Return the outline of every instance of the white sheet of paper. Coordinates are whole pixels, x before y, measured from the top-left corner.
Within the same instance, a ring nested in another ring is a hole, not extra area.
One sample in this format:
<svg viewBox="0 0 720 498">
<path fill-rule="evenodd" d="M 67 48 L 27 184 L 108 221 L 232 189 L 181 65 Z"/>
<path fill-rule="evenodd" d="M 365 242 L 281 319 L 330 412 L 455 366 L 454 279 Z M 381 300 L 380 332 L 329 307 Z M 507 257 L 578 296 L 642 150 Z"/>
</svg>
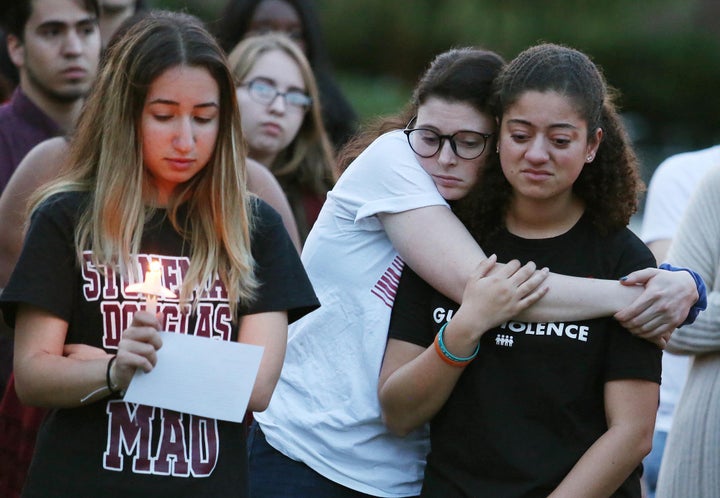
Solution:
<svg viewBox="0 0 720 498">
<path fill-rule="evenodd" d="M 149 374 L 137 369 L 123 400 L 201 416 L 242 423 L 257 374 L 264 347 L 218 340 L 177 333 L 161 332 L 163 344 L 158 351 L 158 362 Z"/>
</svg>

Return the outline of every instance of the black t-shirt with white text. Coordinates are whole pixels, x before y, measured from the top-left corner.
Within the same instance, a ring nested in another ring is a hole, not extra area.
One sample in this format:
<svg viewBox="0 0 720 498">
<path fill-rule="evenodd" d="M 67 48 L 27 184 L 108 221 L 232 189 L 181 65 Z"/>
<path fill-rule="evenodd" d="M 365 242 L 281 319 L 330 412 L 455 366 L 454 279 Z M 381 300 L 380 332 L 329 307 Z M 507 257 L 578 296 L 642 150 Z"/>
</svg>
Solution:
<svg viewBox="0 0 720 498">
<path fill-rule="evenodd" d="M 607 429 L 602 388 L 606 382 L 621 379 L 639 379 L 660 383 L 661 351 L 651 343 L 634 337 L 611 318 L 571 322 L 531 323 L 511 321 L 486 332 L 481 339 L 479 355 L 464 371 L 447 402 L 431 422 L 431 446 L 423 486 L 423 496 L 516 498 L 545 497 L 558 485 L 584 453 Z M 642 242 L 627 229 L 601 237 L 584 216 L 571 230 L 560 236 L 547 239 L 524 239 L 503 231 L 482 246 L 487 254 L 497 254 L 500 262 L 517 259 L 524 263 L 530 260 L 557 273 L 592 278 L 616 279 L 635 270 L 655 266 L 652 255 Z M 443 324 L 452 317 L 459 305 L 434 290 L 406 266 L 397 292 L 390 328 L 390 337 L 428 347 Z M 613 496 L 640 498 L 638 468 Z"/>
</svg>

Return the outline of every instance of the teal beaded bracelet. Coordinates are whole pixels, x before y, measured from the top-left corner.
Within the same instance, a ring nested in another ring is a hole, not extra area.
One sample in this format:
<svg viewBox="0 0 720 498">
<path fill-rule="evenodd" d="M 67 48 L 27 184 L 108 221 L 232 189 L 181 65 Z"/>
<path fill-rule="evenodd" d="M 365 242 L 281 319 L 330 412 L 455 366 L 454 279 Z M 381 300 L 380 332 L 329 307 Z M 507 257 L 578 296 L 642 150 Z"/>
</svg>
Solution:
<svg viewBox="0 0 720 498">
<path fill-rule="evenodd" d="M 460 357 L 453 354 L 448 350 L 444 342 L 443 336 L 446 327 L 449 322 L 446 322 L 440 329 L 435 340 L 436 351 L 440 354 L 441 358 L 449 364 L 455 366 L 464 366 L 468 363 L 476 358 L 479 352 L 480 347 L 479 342 L 474 352 L 469 357 Z"/>
</svg>

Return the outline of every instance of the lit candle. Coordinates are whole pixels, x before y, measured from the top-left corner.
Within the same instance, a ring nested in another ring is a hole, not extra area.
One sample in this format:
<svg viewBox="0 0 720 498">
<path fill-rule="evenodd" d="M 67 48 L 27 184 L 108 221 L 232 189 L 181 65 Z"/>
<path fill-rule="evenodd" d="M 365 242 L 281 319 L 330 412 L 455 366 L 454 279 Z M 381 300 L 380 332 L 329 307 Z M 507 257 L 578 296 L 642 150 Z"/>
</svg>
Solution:
<svg viewBox="0 0 720 498">
<path fill-rule="evenodd" d="M 145 278 L 143 282 L 138 284 L 132 284 L 126 287 L 126 292 L 133 292 L 145 294 L 145 310 L 153 314 L 157 312 L 157 297 L 173 298 L 177 297 L 175 293 L 162 286 L 161 280 L 162 270 L 162 266 L 159 261 L 155 260 L 151 262 L 149 267 L 145 274 Z"/>
<path fill-rule="evenodd" d="M 146 271 L 144 280 L 146 287 L 151 288 L 161 288 L 161 282 L 162 266 L 160 262 L 156 260 L 154 260 L 150 263 L 148 271 Z"/>
</svg>

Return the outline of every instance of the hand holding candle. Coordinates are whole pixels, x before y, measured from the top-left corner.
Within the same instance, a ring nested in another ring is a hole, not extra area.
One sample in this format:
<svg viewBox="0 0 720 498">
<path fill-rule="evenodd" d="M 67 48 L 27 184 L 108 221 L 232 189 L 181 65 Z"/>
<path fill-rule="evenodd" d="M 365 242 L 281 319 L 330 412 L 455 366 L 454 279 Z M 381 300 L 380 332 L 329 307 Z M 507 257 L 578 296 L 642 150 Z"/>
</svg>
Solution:
<svg viewBox="0 0 720 498">
<path fill-rule="evenodd" d="M 145 309 L 154 315 L 157 311 L 157 297 L 170 298 L 177 298 L 176 294 L 162 286 L 161 278 L 162 274 L 162 266 L 159 261 L 155 260 L 151 262 L 149 267 L 145 274 L 145 280 L 141 283 L 128 285 L 125 290 L 126 292 L 141 293 L 146 296 L 146 302 Z"/>
</svg>

